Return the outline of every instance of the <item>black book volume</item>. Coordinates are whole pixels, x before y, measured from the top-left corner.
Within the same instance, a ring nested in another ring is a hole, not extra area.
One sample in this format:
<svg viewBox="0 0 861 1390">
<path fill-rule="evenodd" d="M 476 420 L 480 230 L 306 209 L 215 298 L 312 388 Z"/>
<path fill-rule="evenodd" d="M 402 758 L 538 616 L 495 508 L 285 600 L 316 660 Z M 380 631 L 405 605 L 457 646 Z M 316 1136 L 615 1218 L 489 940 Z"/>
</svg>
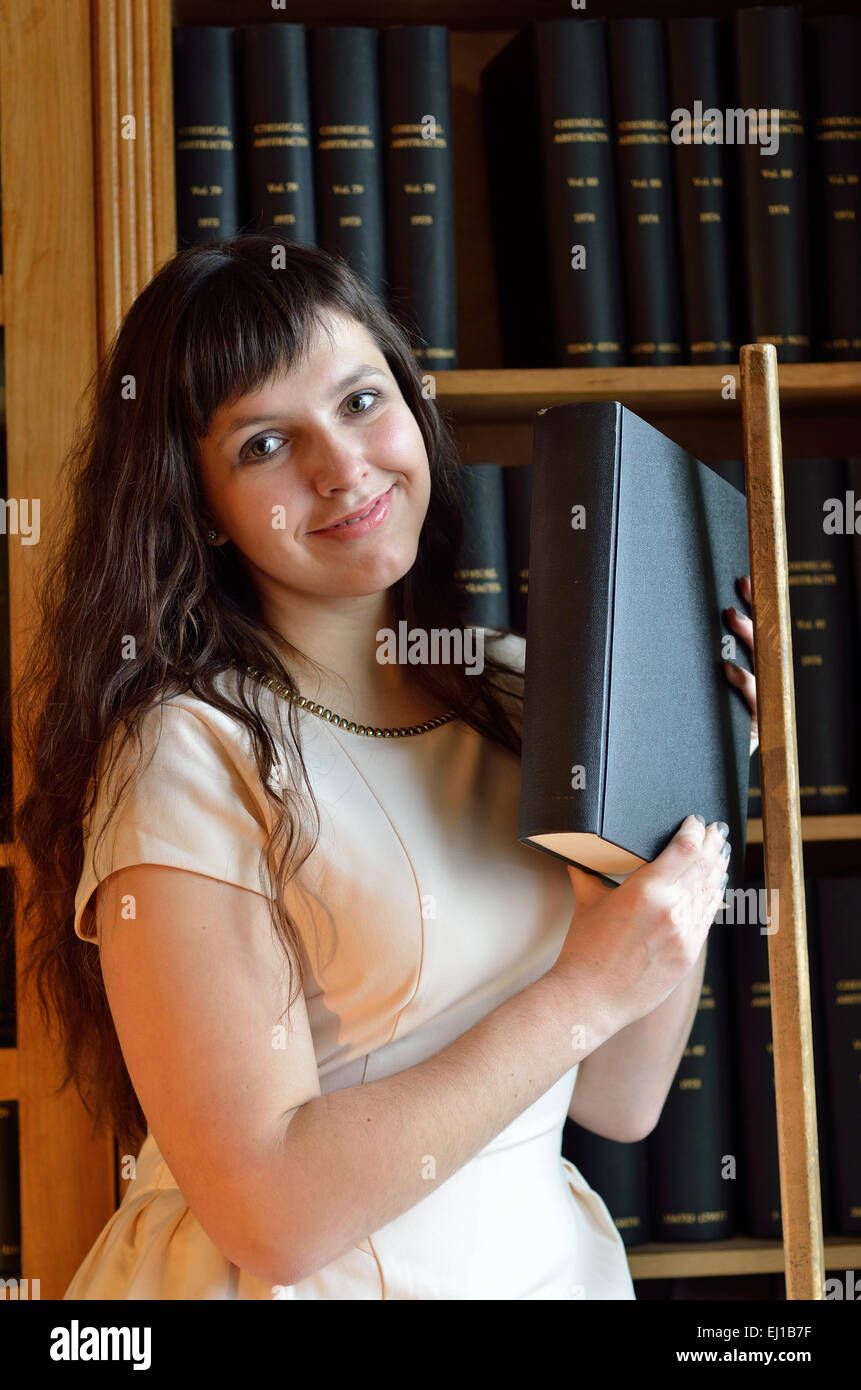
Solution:
<svg viewBox="0 0 861 1390">
<path fill-rule="evenodd" d="M 388 247 L 389 308 L 402 320 L 413 337 L 413 351 L 421 365 L 435 371 L 457 368 L 453 170 L 449 69 L 449 30 L 443 26 L 410 24 L 387 27 L 383 32 L 383 58 Z"/>
<path fill-rule="evenodd" d="M 322 248 L 343 258 L 385 299 L 386 252 L 385 247 L 384 178 L 379 91 L 378 30 L 359 26 L 323 26 L 311 29 L 311 60 L 318 237 Z"/>
<path fill-rule="evenodd" d="M 675 214 L 672 147 L 670 140 L 670 103 L 664 21 L 656 18 L 617 19 L 610 22 L 610 54 L 620 202 L 625 254 L 627 310 L 630 360 L 636 365 L 677 365 L 684 362 L 682 293 Z"/>
<path fill-rule="evenodd" d="M 809 58 L 811 187 L 811 225 L 815 250 L 813 258 L 817 355 L 826 360 L 861 360 L 861 79 L 861 15 L 812 15 L 804 27 L 805 48 Z"/>
<path fill-rule="evenodd" d="M 690 812 L 728 823 L 732 848 L 731 873 L 744 864 L 751 719 L 749 707 L 725 675 L 725 608 L 738 603 L 736 578 L 749 573 L 746 500 L 739 490 L 616 401 L 559 406 L 537 414 L 534 427 L 532 504 L 519 837 L 524 842 L 597 873 L 624 874 L 655 858 Z M 736 644 L 735 661 L 750 670 L 747 654 Z"/>
<path fill-rule="evenodd" d="M 802 61 L 801 11 L 796 7 L 753 7 L 736 11 L 737 106 L 761 113 L 758 120 L 759 140 L 751 143 L 750 135 L 739 145 L 743 188 L 743 210 L 748 312 L 748 341 L 774 343 L 780 362 L 810 361 L 811 343 L 808 248 L 804 80 Z M 771 114 L 779 112 L 776 124 Z"/>
<path fill-rule="evenodd" d="M 673 138 L 689 361 L 695 364 L 729 363 L 738 361 L 738 341 L 734 321 L 738 290 L 731 268 L 735 262 L 733 205 L 725 143 L 713 139 L 715 128 L 707 113 L 722 110 L 727 105 L 729 64 L 728 31 L 723 22 L 713 17 L 683 17 L 668 21 L 673 118 L 677 112 L 687 113 L 688 123 L 674 121 Z"/>
<path fill-rule="evenodd" d="M 300 24 L 268 24 L 242 26 L 238 31 L 242 147 L 247 167 L 248 193 L 252 225 L 259 230 L 273 228 L 284 232 L 285 240 L 313 244 L 317 241 L 305 27 Z"/>
<path fill-rule="evenodd" d="M 215 241 L 234 236 L 240 231 L 241 196 L 238 176 L 235 78 L 235 29 L 223 26 L 179 26 L 173 34 L 175 156 L 177 234 L 179 246 Z"/>
</svg>

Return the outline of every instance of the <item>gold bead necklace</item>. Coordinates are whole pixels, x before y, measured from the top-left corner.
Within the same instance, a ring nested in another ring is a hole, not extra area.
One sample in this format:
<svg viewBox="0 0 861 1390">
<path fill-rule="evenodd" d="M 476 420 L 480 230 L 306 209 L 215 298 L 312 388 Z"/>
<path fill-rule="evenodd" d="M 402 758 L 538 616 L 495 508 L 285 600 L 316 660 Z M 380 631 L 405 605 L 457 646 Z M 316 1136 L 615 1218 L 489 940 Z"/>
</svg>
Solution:
<svg viewBox="0 0 861 1390">
<path fill-rule="evenodd" d="M 421 734 L 441 726 L 458 717 L 456 711 L 451 710 L 444 715 L 414 726 L 383 728 L 365 726 L 336 715 L 332 710 L 301 696 L 295 695 L 278 679 L 250 666 L 245 666 L 246 672 L 261 683 L 283 697 L 289 699 L 307 711 L 348 732 L 369 737 L 403 737 Z"/>
</svg>

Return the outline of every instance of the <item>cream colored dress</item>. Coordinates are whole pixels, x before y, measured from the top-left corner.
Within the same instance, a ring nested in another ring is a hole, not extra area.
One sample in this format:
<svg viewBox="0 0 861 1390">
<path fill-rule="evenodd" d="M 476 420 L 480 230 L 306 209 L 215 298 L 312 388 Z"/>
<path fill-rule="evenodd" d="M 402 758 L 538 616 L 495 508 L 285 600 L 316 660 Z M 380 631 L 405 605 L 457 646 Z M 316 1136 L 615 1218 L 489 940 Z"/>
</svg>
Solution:
<svg viewBox="0 0 861 1390">
<path fill-rule="evenodd" d="M 562 947 L 575 902 L 564 864 L 517 842 L 520 760 L 458 720 L 405 739 L 373 739 L 349 733 L 302 711 L 303 751 L 321 814 L 321 838 L 289 890 L 302 937 L 305 997 L 323 1094 L 396 1074 L 435 1054 L 551 967 Z M 624 1245 L 604 1202 L 560 1151 L 562 1130 L 577 1074 L 576 1064 L 464 1166 L 411 1208 L 314 1274 L 291 1286 L 273 1288 L 225 1258 L 200 1225 L 148 1132 L 122 1203 L 100 1233 L 69 1285 L 65 1299 L 634 1299 Z M 99 849 L 99 873 L 144 862 L 171 865 L 261 892 L 257 862 L 270 814 L 245 729 L 209 704 L 183 694 L 166 703 L 156 754 Z M 97 881 L 89 849 L 75 899 L 75 929 L 84 949 L 97 949 L 83 912 Z M 522 672 L 525 642 L 509 636 L 495 649 Z M 89 824 L 94 830 L 104 809 L 97 802 Z"/>
</svg>

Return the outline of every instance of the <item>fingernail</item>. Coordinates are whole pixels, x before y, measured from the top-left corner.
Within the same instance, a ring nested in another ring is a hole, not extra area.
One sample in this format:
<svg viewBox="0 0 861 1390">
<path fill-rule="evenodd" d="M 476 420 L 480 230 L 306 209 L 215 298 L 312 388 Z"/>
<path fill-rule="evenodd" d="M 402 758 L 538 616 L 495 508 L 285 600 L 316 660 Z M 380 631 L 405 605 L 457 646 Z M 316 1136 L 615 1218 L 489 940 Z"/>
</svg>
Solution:
<svg viewBox="0 0 861 1390">
<path fill-rule="evenodd" d="M 694 813 L 694 818 L 698 821 L 704 826 L 706 824 L 704 816 L 698 813 Z"/>
<path fill-rule="evenodd" d="M 720 886 L 722 892 L 728 882 L 728 872 L 723 877 Z"/>
<path fill-rule="evenodd" d="M 717 828 L 724 838 L 728 837 L 729 828 L 728 824 L 724 822 L 717 822 Z"/>
<path fill-rule="evenodd" d="M 721 853 L 722 857 L 729 858 L 731 851 L 731 847 L 729 842 L 725 841 L 721 849 Z"/>
</svg>

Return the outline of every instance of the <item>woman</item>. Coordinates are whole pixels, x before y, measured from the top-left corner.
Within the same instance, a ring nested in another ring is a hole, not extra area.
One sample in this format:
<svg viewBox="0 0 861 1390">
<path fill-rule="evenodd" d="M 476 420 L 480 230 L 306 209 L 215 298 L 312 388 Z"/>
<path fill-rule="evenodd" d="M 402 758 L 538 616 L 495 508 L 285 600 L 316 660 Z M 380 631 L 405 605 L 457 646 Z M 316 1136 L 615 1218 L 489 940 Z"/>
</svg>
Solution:
<svg viewBox="0 0 861 1390">
<path fill-rule="evenodd" d="M 66 1298 L 224 1299 L 633 1298 L 624 1247 L 603 1202 L 559 1151 L 565 1113 L 611 1137 L 634 1140 L 654 1125 L 690 1027 L 728 855 L 720 828 L 688 818 L 664 853 L 611 892 L 517 843 L 522 639 L 484 632 L 483 667 L 381 660 L 387 631 L 465 632 L 464 597 L 453 579 L 459 535 L 456 453 L 403 332 L 352 271 L 325 253 L 264 234 L 184 250 L 164 266 L 130 309 L 103 366 L 91 419 L 70 455 L 71 511 L 48 579 L 26 688 L 32 782 L 18 828 L 35 866 L 32 968 L 61 1021 L 69 1069 L 97 1122 L 109 1121 L 124 1147 L 125 1196 L 70 1283 Z M 569 882 L 581 900 L 572 925 Z"/>
</svg>

